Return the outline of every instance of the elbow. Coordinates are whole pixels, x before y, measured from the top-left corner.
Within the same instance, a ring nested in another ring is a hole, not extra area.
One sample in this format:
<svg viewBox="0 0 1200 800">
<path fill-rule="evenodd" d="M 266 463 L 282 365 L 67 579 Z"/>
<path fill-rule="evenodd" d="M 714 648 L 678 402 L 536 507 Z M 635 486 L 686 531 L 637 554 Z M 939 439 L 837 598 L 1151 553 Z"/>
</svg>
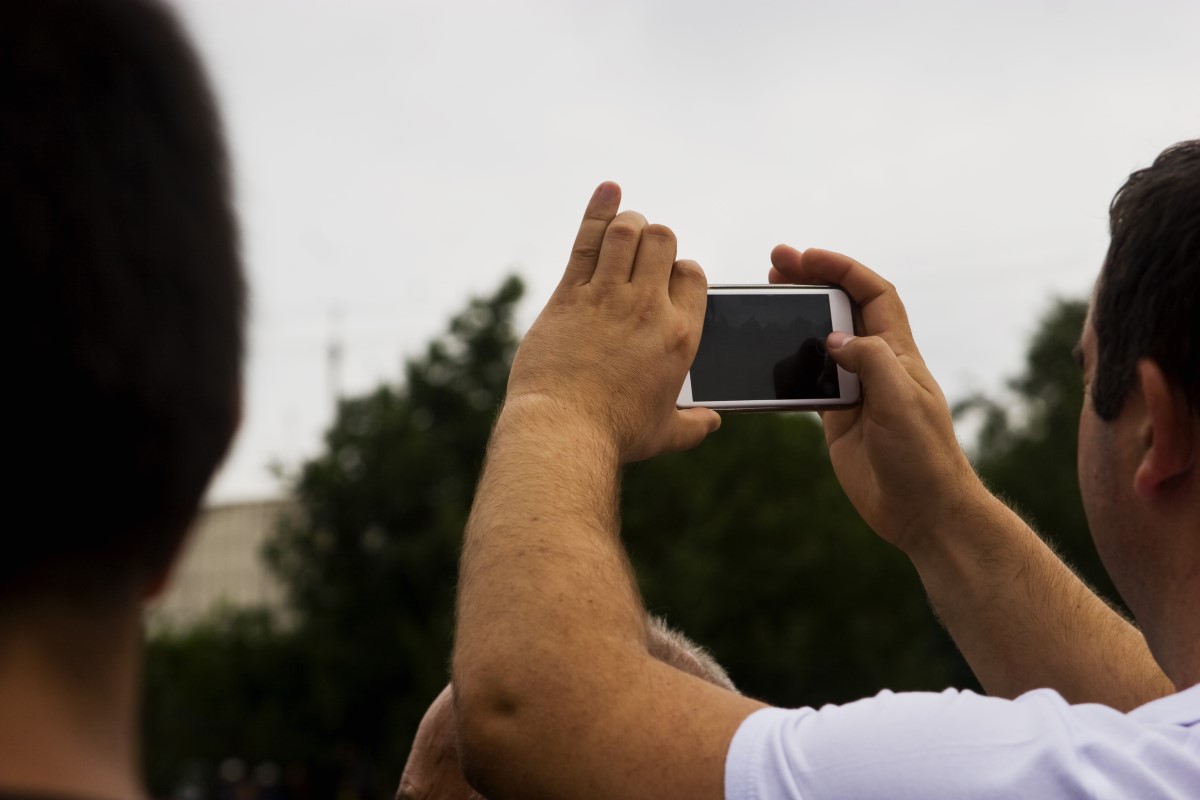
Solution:
<svg viewBox="0 0 1200 800">
<path fill-rule="evenodd" d="M 523 727 L 520 723 L 523 707 L 518 697 L 503 679 L 473 675 L 467 670 L 456 670 L 454 677 L 454 703 L 460 766 L 468 783 L 484 797 L 497 798 L 508 796 L 506 789 L 511 783 L 510 767 L 520 761 L 516 757 L 526 745 L 520 739 Z"/>
</svg>

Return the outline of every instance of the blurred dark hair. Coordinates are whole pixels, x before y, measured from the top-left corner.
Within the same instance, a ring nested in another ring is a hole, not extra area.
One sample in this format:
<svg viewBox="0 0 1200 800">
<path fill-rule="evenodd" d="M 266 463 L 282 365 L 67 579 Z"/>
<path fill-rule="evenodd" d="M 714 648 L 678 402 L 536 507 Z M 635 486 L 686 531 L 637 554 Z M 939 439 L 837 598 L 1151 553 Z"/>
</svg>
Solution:
<svg viewBox="0 0 1200 800">
<path fill-rule="evenodd" d="M 1162 152 L 1150 167 L 1134 172 L 1115 196 L 1110 207 L 1111 242 L 1097 288 L 1092 314 L 1097 344 L 1097 360 L 1092 385 L 1092 403 L 1099 417 L 1110 421 L 1120 413 L 1135 377 L 1137 360 L 1146 356 L 1155 360 L 1168 378 L 1186 391 L 1194 407 L 1200 403 L 1200 372 L 1197 361 L 1200 351 L 1200 139 L 1178 143 Z"/>
<path fill-rule="evenodd" d="M 3 421 L 10 478 L 6 480 L 8 521 L 0 538 L 0 595 L 29 591 L 109 591 L 116 581 L 149 578 L 169 564 L 238 422 L 245 294 L 219 118 L 204 72 L 182 29 L 166 9 L 145 0 L 30 0 L 0 3 L 0 250 L 9 280 L 4 295 L 9 404 Z"/>
</svg>

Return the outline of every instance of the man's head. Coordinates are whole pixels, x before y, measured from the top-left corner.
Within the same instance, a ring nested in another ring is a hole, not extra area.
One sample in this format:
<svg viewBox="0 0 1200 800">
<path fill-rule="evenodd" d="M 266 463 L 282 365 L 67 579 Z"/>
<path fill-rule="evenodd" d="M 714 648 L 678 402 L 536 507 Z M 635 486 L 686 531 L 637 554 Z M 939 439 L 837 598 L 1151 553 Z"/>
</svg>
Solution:
<svg viewBox="0 0 1200 800">
<path fill-rule="evenodd" d="M 471 788 L 463 774 L 459 762 L 452 687 L 447 685 L 428 709 L 418 728 L 397 795 L 397 800 L 484 800 Z M 728 675 L 707 650 L 672 628 L 661 618 L 650 616 L 647 621 L 648 649 L 653 657 L 670 666 L 731 691 L 737 691 Z"/>
<path fill-rule="evenodd" d="M 1081 488 L 1090 526 L 1099 551 L 1120 592 L 1137 617 L 1162 664 L 1171 674 L 1171 654 L 1162 652 L 1166 631 L 1175 630 L 1187 573 L 1200 565 L 1200 538 L 1194 534 L 1199 524 L 1200 493 L 1195 466 L 1200 448 L 1200 238 L 1200 140 L 1169 147 L 1150 167 L 1132 174 L 1111 205 L 1111 243 L 1095 292 L 1081 342 L 1087 391 L 1080 424 L 1079 469 Z"/>
<path fill-rule="evenodd" d="M 0 599 L 69 596 L 89 602 L 142 590 L 166 569 L 229 442 L 238 420 L 245 295 L 219 121 L 203 71 L 172 15 L 146 0 L 42 0 L 0 4 L 0 78 L 6 103 L 0 109 L 0 248 L 6 271 L 9 385 L 6 421 L 13 517 L 30 522 L 9 526 L 0 545 Z"/>
</svg>

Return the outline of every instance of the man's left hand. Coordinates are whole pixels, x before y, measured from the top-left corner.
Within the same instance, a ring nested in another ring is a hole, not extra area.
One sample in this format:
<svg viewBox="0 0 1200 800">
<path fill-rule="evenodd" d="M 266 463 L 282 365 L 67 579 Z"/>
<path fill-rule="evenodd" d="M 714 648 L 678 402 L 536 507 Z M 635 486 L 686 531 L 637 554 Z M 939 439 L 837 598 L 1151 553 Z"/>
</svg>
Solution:
<svg viewBox="0 0 1200 800">
<path fill-rule="evenodd" d="M 510 377 L 505 412 L 559 424 L 587 426 L 613 446 L 621 464 L 695 446 L 720 425 L 720 417 L 710 409 L 676 409 L 677 396 L 697 350 L 706 307 L 706 277 L 695 261 L 676 261 L 676 237 L 668 227 L 648 223 L 641 214 L 631 211 L 618 212 L 620 188 L 608 181 L 598 187 L 587 207 L 563 279 L 517 351 Z"/>
</svg>

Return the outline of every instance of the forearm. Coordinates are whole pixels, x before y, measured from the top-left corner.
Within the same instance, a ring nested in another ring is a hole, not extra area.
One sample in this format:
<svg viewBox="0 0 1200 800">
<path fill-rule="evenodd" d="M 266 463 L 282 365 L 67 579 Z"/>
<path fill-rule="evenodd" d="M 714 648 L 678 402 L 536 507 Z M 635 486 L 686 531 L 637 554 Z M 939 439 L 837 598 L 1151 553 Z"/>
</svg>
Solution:
<svg viewBox="0 0 1200 800">
<path fill-rule="evenodd" d="M 1035 688 L 1052 687 L 1072 702 L 1097 702 L 1127 710 L 1173 691 L 1173 687 L 1151 655 L 1142 634 L 1087 587 L 1016 514 L 982 488 L 971 494 L 910 552 L 934 608 L 988 693 L 1009 698 Z"/>
<path fill-rule="evenodd" d="M 588 718 L 588 703 L 602 697 L 619 696 L 622 677 L 645 651 L 645 616 L 618 534 L 619 463 L 614 445 L 599 431 L 557 409 L 526 400 L 506 408 L 497 423 L 467 529 L 462 559 L 453 672 L 467 754 L 473 742 L 483 743 L 490 780 L 496 780 L 496 764 L 514 764 L 530 770 L 551 761 L 557 749 L 579 737 L 570 730 Z M 520 753 L 543 753 L 542 760 L 519 759 Z"/>
</svg>

